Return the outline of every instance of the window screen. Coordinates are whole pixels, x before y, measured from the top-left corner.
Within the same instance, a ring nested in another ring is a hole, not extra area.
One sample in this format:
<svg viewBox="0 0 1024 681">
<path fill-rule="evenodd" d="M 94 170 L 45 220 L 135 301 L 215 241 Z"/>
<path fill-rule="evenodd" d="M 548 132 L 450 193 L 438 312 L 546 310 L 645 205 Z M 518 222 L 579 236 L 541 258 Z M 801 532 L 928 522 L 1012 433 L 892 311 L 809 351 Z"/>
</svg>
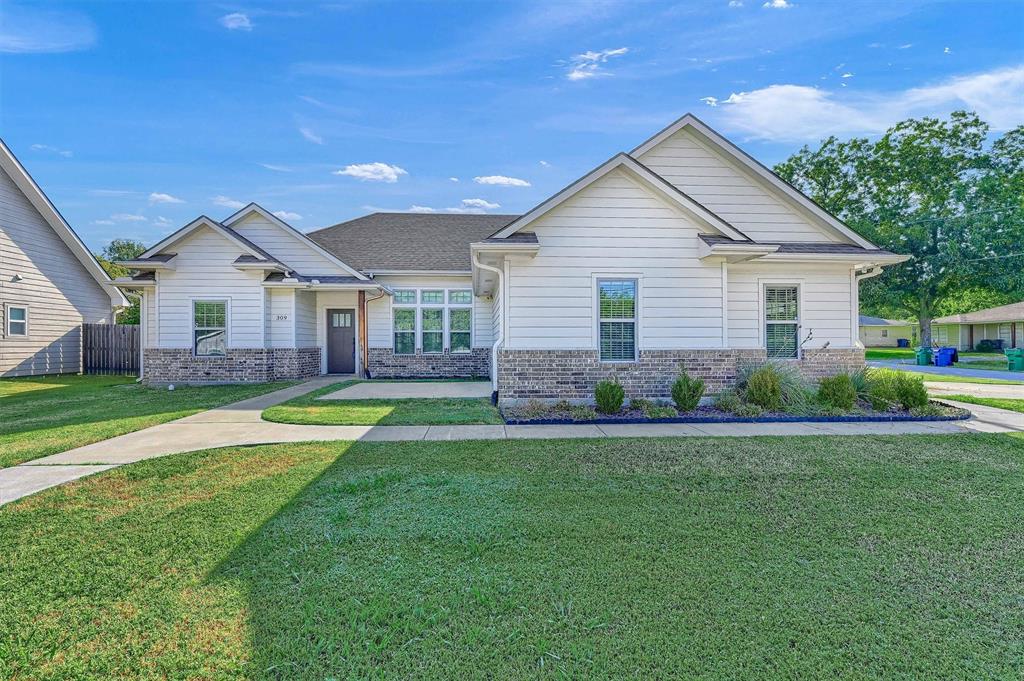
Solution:
<svg viewBox="0 0 1024 681">
<path fill-rule="evenodd" d="M 440 308 L 422 309 L 422 349 L 424 353 L 439 353 L 443 352 L 444 331 L 444 310 Z"/>
<path fill-rule="evenodd" d="M 798 354 L 799 313 L 798 306 L 798 288 L 794 286 L 782 286 L 770 285 L 765 287 L 765 333 L 767 356 L 771 358 L 796 358 Z"/>
<path fill-rule="evenodd" d="M 454 308 L 449 311 L 449 342 L 450 352 L 455 353 L 467 353 L 471 351 L 471 335 L 472 313 L 471 308 Z"/>
<path fill-rule="evenodd" d="M 416 310 L 413 308 L 400 308 L 393 311 L 394 340 L 394 350 L 395 354 L 411 355 L 415 354 L 416 340 Z"/>
<path fill-rule="evenodd" d="M 198 356 L 224 356 L 226 352 L 226 301 L 193 301 L 194 343 L 194 353 Z"/>
<path fill-rule="evenodd" d="M 635 280 L 599 280 L 598 286 L 599 328 L 599 352 L 601 361 L 633 361 L 636 357 L 636 292 L 637 288 Z"/>
</svg>

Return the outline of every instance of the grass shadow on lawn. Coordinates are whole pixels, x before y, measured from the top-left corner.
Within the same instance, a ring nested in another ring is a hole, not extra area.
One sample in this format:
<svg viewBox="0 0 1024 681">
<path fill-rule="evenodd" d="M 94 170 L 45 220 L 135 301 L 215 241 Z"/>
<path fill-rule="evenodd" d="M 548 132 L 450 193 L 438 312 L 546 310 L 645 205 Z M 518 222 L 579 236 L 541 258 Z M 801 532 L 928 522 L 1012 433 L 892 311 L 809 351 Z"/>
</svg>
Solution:
<svg viewBox="0 0 1024 681">
<path fill-rule="evenodd" d="M 282 423 L 312 425 L 498 425 L 504 422 L 499 412 L 489 398 L 422 398 L 390 399 L 324 400 L 318 398 L 363 381 L 351 380 L 327 386 L 265 410 L 262 415 L 263 420 Z"/>
<path fill-rule="evenodd" d="M 816 677 L 836 675 L 987 677 L 1015 675 L 1024 641 L 1018 598 L 1023 588 L 1024 442 L 999 435 L 936 436 L 532 441 L 506 442 L 311 443 L 212 450 L 142 462 L 21 500 L 0 512 L 0 573 L 5 601 L 0 609 L 0 677 L 116 676 L 262 678 L 627 676 Z"/>
</svg>

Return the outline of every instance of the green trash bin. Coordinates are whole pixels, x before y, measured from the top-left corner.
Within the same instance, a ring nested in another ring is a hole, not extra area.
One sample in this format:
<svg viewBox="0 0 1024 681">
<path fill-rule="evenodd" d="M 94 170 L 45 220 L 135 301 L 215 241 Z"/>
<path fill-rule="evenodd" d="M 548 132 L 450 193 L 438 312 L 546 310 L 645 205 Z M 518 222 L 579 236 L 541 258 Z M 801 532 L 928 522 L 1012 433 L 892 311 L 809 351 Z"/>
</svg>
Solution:
<svg viewBox="0 0 1024 681">
<path fill-rule="evenodd" d="M 1020 348 L 1007 348 L 1004 352 L 1007 358 L 1009 371 L 1024 371 L 1024 349 Z"/>
<path fill-rule="evenodd" d="M 931 348 L 925 347 L 920 347 L 915 350 L 916 365 L 921 366 L 930 365 L 932 362 L 932 352 Z"/>
</svg>

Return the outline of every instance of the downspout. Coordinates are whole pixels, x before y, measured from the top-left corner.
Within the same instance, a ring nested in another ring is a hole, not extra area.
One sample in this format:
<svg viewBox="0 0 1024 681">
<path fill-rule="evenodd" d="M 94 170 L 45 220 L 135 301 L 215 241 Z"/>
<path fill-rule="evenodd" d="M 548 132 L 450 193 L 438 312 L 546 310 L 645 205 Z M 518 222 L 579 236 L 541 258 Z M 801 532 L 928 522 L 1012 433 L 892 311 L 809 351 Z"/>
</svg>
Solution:
<svg viewBox="0 0 1024 681">
<path fill-rule="evenodd" d="M 506 303 L 503 293 L 503 271 L 499 268 L 484 264 L 479 259 L 479 253 L 474 251 L 473 258 L 473 264 L 481 269 L 495 273 L 497 277 L 497 290 L 502 292 L 501 309 L 499 312 L 499 318 L 500 322 L 497 336 L 492 347 L 491 360 L 492 388 L 495 398 L 497 397 L 498 387 L 498 350 L 504 339 L 504 329 L 505 325 L 504 310 Z"/>
<path fill-rule="evenodd" d="M 385 290 L 381 287 L 377 296 L 371 298 L 367 298 L 364 290 L 359 291 L 360 303 L 360 335 L 362 362 L 362 370 L 364 377 L 368 379 L 372 378 L 369 367 L 368 338 L 368 303 L 386 296 Z"/>
<path fill-rule="evenodd" d="M 860 273 L 855 269 L 853 272 L 853 300 L 856 304 L 852 305 L 851 322 L 851 339 L 853 347 L 861 346 L 859 330 L 859 297 L 860 283 L 865 280 L 880 275 L 883 271 L 882 266 L 872 266 Z"/>
</svg>

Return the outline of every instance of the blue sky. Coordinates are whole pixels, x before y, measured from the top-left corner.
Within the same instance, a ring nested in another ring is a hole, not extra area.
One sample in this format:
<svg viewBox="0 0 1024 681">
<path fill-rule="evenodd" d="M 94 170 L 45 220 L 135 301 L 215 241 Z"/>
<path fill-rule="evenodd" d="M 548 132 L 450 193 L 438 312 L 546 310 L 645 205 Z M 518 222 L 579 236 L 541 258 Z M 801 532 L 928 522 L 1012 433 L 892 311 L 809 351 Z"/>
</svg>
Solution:
<svg viewBox="0 0 1024 681">
<path fill-rule="evenodd" d="M 223 219 L 242 203 L 255 200 L 306 232 L 375 210 L 523 212 L 620 150 L 628 150 L 685 112 L 693 112 L 768 164 L 826 135 L 873 135 L 903 118 L 973 107 L 999 131 L 1024 122 L 1024 2 L 813 2 L 809 0 L 719 0 L 673 4 L 635 2 L 548 3 L 422 2 L 219 3 L 127 2 L 22 3 L 6 0 L 0 10 L 0 134 L 88 244 L 97 249 L 116 236 L 152 242 L 200 214 Z"/>
</svg>

